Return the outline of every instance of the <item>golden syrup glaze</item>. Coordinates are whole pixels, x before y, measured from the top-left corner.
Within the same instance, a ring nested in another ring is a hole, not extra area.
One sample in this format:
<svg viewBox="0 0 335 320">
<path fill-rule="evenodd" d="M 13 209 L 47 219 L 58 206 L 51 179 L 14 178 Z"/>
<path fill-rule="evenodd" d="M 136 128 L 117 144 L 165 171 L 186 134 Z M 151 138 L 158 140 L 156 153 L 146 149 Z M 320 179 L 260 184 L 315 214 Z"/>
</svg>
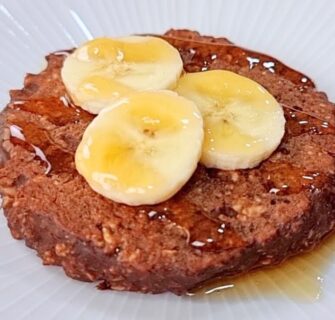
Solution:
<svg viewBox="0 0 335 320">
<path fill-rule="evenodd" d="M 181 214 L 174 214 L 175 210 L 168 202 L 164 206 L 166 210 L 163 214 L 157 209 L 158 214 L 153 216 L 150 220 L 162 219 L 172 221 L 187 230 L 190 244 L 196 248 L 207 251 L 219 251 L 230 246 L 232 242 L 237 246 L 242 245 L 243 241 L 237 237 L 233 231 L 226 227 L 225 222 L 218 219 L 214 212 L 185 212 Z M 46 173 L 50 175 L 65 172 L 74 172 L 73 153 L 58 147 L 50 137 L 47 131 L 29 122 L 17 120 L 13 124 L 26 139 L 21 140 L 14 136 L 10 139 L 13 144 L 18 144 L 36 153 L 37 147 L 42 157 L 36 155 L 36 159 L 42 161 L 46 169 Z M 257 168 L 263 175 L 267 174 L 268 178 L 264 183 L 264 188 L 275 197 L 298 193 L 305 189 L 313 190 L 321 185 L 324 177 L 320 172 L 310 172 L 288 163 L 282 163 L 267 165 L 266 160 L 261 167 Z M 44 99 L 30 99 L 12 102 L 12 108 L 42 116 L 55 125 L 62 126 L 81 121 L 88 123 L 94 117 L 73 104 L 66 92 L 59 97 L 48 97 Z M 318 135 L 335 133 L 334 126 L 312 114 L 284 105 L 284 111 L 287 122 L 286 131 L 289 136 L 300 135 L 307 132 Z M 267 72 L 278 72 L 294 81 L 301 82 L 299 79 L 309 78 L 283 65 L 273 58 L 271 61 L 275 61 L 276 68 Z M 232 45 L 225 46 L 217 45 L 227 50 L 227 55 L 233 54 L 238 65 L 249 64 L 248 56 L 241 53 L 245 50 Z M 187 71 L 192 71 L 193 65 L 201 65 L 195 53 L 191 58 L 182 53 Z M 264 60 L 269 61 L 269 57 L 253 52 L 252 54 L 259 63 Z M 204 169 L 209 177 L 217 177 L 219 170 L 209 169 Z M 303 86 L 314 87 L 313 83 L 309 80 L 303 82 Z M 225 214 L 236 214 L 233 209 L 227 206 Z M 55 54 L 60 57 L 68 55 L 66 51 Z M 280 146 L 279 151 L 285 154 L 285 149 Z M 189 59 L 195 59 L 196 63 L 186 61 Z M 147 209 L 148 213 L 152 211 L 152 207 Z M 196 46 L 197 42 L 192 42 L 192 46 Z M 185 207 L 190 204 L 182 202 Z M 245 170 L 247 175 L 249 170 Z M 183 41 L 178 39 L 175 41 Z M 296 179 L 297 175 L 300 179 Z"/>
<path fill-rule="evenodd" d="M 184 62 L 185 71 L 190 72 L 207 71 L 205 70 L 215 69 L 215 62 L 219 60 L 223 60 L 233 65 L 240 67 L 247 67 L 251 70 L 256 67 L 260 67 L 266 71 L 280 75 L 296 84 L 300 86 L 301 90 L 308 88 L 315 88 L 315 85 L 311 79 L 302 73 L 287 66 L 278 60 L 268 55 L 237 46 L 230 42 L 228 44 L 226 39 L 217 41 L 200 41 L 196 39 L 192 39 L 188 40 L 183 38 L 168 34 L 160 36 L 179 49 Z M 207 43 L 209 46 L 208 52 L 204 51 L 204 47 Z"/>
<path fill-rule="evenodd" d="M 214 252 L 245 245 L 244 241 L 225 220 L 220 218 L 222 209 L 212 208 L 202 211 L 197 210 L 200 205 L 194 200 L 196 188 L 190 187 L 195 182 L 191 181 L 173 200 L 157 206 L 147 207 L 139 207 L 138 211 L 144 211 L 148 216 L 148 221 L 159 222 L 171 221 L 185 231 L 186 240 L 195 250 Z M 262 68 L 264 72 L 278 74 L 288 79 L 297 85 L 301 92 L 315 87 L 312 81 L 304 75 L 282 64 L 277 60 L 265 55 L 245 50 L 234 45 L 224 45 L 216 44 L 208 50 L 208 54 L 203 52 L 203 43 L 191 42 L 186 46 L 183 39 L 170 39 L 164 37 L 181 50 L 186 72 L 203 71 L 213 68 L 217 68 L 216 60 L 225 60 L 237 68 L 244 67 L 251 69 Z M 36 154 L 36 158 L 46 169 L 46 174 L 51 175 L 70 171 L 75 175 L 75 170 L 73 162 L 73 146 L 67 150 L 55 144 L 49 134 L 40 126 L 24 121 L 16 121 L 12 123 L 11 142 L 19 145 Z M 248 177 L 256 171 L 267 178 L 261 186 L 270 195 L 272 204 L 286 196 L 307 190 L 312 192 L 322 186 L 325 178 L 323 173 L 312 171 L 307 171 L 303 168 L 289 163 L 283 163 L 267 165 L 265 161 L 257 170 L 247 170 L 238 174 L 243 178 Z M 51 123 L 59 127 L 81 122 L 88 124 L 93 117 L 71 102 L 63 90 L 61 96 L 12 101 L 11 108 L 45 117 Z M 317 115 L 283 104 L 287 122 L 286 129 L 288 137 L 298 136 L 308 133 L 315 135 L 321 135 L 334 134 L 335 130 L 332 124 Z M 234 287 L 243 286 L 255 286 L 257 282 L 265 285 L 268 272 L 271 278 L 275 277 L 276 271 L 266 271 L 255 271 L 255 275 L 260 272 L 265 275 L 255 276 L 254 280 L 244 280 L 247 276 L 232 280 Z M 207 179 L 219 180 L 224 184 L 228 178 L 228 173 L 200 167 L 200 176 L 205 175 Z M 225 206 L 223 215 L 233 219 L 237 213 L 231 206 Z M 283 143 L 276 151 L 284 155 L 288 152 Z M 213 286 L 227 285 L 232 287 L 229 279 Z M 63 58 L 69 53 L 61 52 L 56 54 L 58 58 Z M 277 291 L 274 287 L 270 286 L 259 290 Z M 178 210 L 181 208 L 192 208 L 192 210 Z M 37 153 L 35 148 L 39 149 L 43 154 Z M 285 270 L 285 264 L 278 269 Z M 314 275 L 309 275 L 308 278 L 315 279 Z M 212 285 L 204 291 L 211 291 Z M 294 258 L 299 261 L 305 257 Z M 197 175 L 193 178 L 197 184 Z M 52 103 L 52 110 L 47 106 Z M 298 278 L 296 274 L 290 279 Z"/>
</svg>

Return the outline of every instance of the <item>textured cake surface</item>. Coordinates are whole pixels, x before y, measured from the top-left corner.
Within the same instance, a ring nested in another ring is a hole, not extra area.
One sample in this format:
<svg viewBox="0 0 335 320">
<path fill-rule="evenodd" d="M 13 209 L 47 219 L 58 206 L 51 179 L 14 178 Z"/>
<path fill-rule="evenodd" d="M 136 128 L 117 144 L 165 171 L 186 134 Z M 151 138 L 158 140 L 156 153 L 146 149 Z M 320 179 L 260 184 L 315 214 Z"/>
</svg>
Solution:
<svg viewBox="0 0 335 320">
<path fill-rule="evenodd" d="M 61 265 L 70 277 L 86 281 L 99 281 L 102 288 L 158 293 L 167 291 L 182 294 L 210 279 L 240 274 L 260 266 L 276 264 L 291 256 L 312 248 L 333 229 L 335 222 L 335 184 L 334 180 L 335 130 L 334 106 L 323 92 L 318 92 L 308 78 L 268 56 L 237 47 L 224 38 L 205 37 L 186 30 L 172 30 L 162 36 L 180 51 L 186 72 L 216 69 L 231 70 L 259 82 L 283 105 L 286 119 L 286 131 L 283 141 L 275 152 L 255 169 L 235 171 L 222 171 L 199 166 L 190 181 L 171 199 L 158 205 L 133 207 L 115 203 L 94 192 L 77 172 L 74 165 L 74 153 L 84 131 L 93 117 L 70 102 L 60 77 L 60 71 L 67 52 L 60 52 L 48 55 L 48 67 L 39 74 L 26 76 L 23 90 L 11 90 L 11 101 L 1 114 L 0 185 L 4 210 L 12 235 L 18 239 L 24 239 L 27 245 L 35 249 L 45 264 Z"/>
</svg>

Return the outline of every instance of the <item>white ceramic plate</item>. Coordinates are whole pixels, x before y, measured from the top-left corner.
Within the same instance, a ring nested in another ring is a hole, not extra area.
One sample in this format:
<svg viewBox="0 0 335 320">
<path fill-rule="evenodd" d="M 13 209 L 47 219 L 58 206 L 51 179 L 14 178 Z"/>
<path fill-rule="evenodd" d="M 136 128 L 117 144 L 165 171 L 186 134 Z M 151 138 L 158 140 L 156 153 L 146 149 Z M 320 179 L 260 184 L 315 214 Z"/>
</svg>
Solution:
<svg viewBox="0 0 335 320">
<path fill-rule="evenodd" d="M 286 1 L 282 0 L 221 1 L 217 0 L 196 1 L 192 0 L 118 0 L 114 1 L 100 0 L 56 1 L 52 0 L 28 1 L 0 0 L 0 101 L 2 107 L 8 101 L 8 89 L 20 87 L 25 73 L 40 71 L 45 54 L 55 50 L 73 47 L 88 39 L 103 35 L 125 35 L 133 33 L 160 33 L 171 27 L 196 29 L 206 34 L 226 36 L 241 45 L 270 54 L 312 77 L 320 89 L 327 92 L 330 98 L 335 100 L 335 2 L 331 0 Z M 312 259 L 302 260 L 297 264 L 282 269 L 273 273 L 236 283 L 238 289 L 232 293 L 215 296 L 208 295 L 196 298 L 174 296 L 170 294 L 148 295 L 94 290 L 94 285 L 68 279 L 58 267 L 43 267 L 33 251 L 26 248 L 23 243 L 12 239 L 6 226 L 6 222 L 1 213 L 0 224 L 0 319 L 184 319 L 296 319 L 334 319 L 335 309 L 334 299 L 335 259 L 330 246 L 317 251 Z M 263 281 L 270 281 L 272 289 L 268 290 Z"/>
</svg>

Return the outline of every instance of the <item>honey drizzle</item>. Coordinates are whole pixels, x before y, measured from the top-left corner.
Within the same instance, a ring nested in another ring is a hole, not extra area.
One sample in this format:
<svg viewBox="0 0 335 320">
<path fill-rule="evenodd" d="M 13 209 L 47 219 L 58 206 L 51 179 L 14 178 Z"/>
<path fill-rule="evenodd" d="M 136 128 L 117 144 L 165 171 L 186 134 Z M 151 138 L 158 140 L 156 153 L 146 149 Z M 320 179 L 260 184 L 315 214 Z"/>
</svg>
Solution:
<svg viewBox="0 0 335 320">
<path fill-rule="evenodd" d="M 255 289 L 265 295 L 273 295 L 275 296 L 283 294 L 295 299 L 302 300 L 314 301 L 319 299 L 322 293 L 323 278 L 326 280 L 325 273 L 326 268 L 331 260 L 331 253 L 335 251 L 335 239 L 330 239 L 317 250 L 314 252 L 295 257 L 289 260 L 278 267 L 269 268 L 248 273 L 237 278 L 227 278 L 223 280 L 217 280 L 208 284 L 195 294 L 196 297 L 204 294 L 209 295 L 212 297 L 230 299 L 237 298 L 239 299 L 246 295 L 246 291 L 250 295 Z M 240 48 L 232 44 L 213 43 L 209 41 L 199 41 L 192 39 L 188 39 L 168 36 L 164 38 L 168 38 L 202 44 L 212 44 L 216 46 L 227 46 Z M 287 105 L 280 104 L 285 108 L 311 117 L 328 124 L 328 121 L 321 119 L 318 115 L 303 111 Z M 78 121 L 85 116 L 84 112 L 80 109 L 75 109 L 78 119 L 73 114 L 69 114 L 69 118 Z M 198 238 L 190 240 L 192 235 L 187 234 L 186 240 L 194 245 L 200 245 Z M 64 108 L 68 108 L 69 112 L 73 109 L 69 107 L 66 97 L 60 97 Z M 58 158 L 54 161 L 52 156 L 48 161 L 50 160 L 52 165 L 51 172 L 57 171 L 54 164 L 60 162 Z M 154 214 L 151 210 L 152 215 L 151 219 L 164 219 L 165 215 Z M 25 102 L 15 101 L 13 103 L 18 107 Z M 308 78 L 303 75 L 302 82 L 306 83 Z M 54 115 L 50 115 L 57 125 L 59 119 L 54 120 Z M 59 52 L 58 55 L 63 55 L 67 52 Z M 324 259 L 323 256 L 329 256 L 329 259 Z M 68 158 L 73 156 L 70 154 L 66 154 Z M 60 170 L 63 170 L 63 166 L 59 166 Z M 289 67 L 283 65 L 284 69 Z M 245 52 L 252 52 L 249 49 Z M 268 68 L 273 68 L 269 64 Z M 45 156 L 50 156 L 47 152 Z M 63 158 L 65 153 L 61 153 Z M 217 57 L 213 54 L 214 59 Z M 310 266 L 307 269 L 306 265 Z M 189 294 L 194 295 L 194 293 Z"/>
<path fill-rule="evenodd" d="M 326 124 L 329 125 L 329 123 L 328 121 L 323 119 L 316 115 L 308 112 L 297 109 L 298 108 L 291 107 L 285 104 L 281 103 L 279 104 L 284 108 L 292 110 L 292 111 L 307 115 L 308 116 L 318 120 L 324 123 L 328 123 Z M 335 126 L 334 126 L 330 124 L 331 126 L 335 128 Z"/>
</svg>

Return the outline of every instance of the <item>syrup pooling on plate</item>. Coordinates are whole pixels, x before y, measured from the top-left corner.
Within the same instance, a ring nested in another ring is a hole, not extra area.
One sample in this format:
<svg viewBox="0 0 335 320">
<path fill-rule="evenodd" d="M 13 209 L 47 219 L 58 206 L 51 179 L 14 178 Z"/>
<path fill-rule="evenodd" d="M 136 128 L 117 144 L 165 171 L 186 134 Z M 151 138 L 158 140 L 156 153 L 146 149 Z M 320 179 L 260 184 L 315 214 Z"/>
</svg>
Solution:
<svg viewBox="0 0 335 320">
<path fill-rule="evenodd" d="M 328 278 L 327 271 L 331 264 L 331 262 L 335 257 L 335 237 L 328 239 L 314 251 L 292 258 L 280 265 L 261 270 L 256 270 L 236 278 L 230 278 L 212 281 L 204 285 L 199 289 L 189 293 L 192 297 L 201 298 L 204 294 L 215 300 L 221 299 L 238 300 L 250 297 L 255 292 L 256 294 L 260 293 L 266 297 L 279 297 L 286 296 L 287 298 L 309 303 L 322 300 L 324 287 L 327 283 Z"/>
</svg>

